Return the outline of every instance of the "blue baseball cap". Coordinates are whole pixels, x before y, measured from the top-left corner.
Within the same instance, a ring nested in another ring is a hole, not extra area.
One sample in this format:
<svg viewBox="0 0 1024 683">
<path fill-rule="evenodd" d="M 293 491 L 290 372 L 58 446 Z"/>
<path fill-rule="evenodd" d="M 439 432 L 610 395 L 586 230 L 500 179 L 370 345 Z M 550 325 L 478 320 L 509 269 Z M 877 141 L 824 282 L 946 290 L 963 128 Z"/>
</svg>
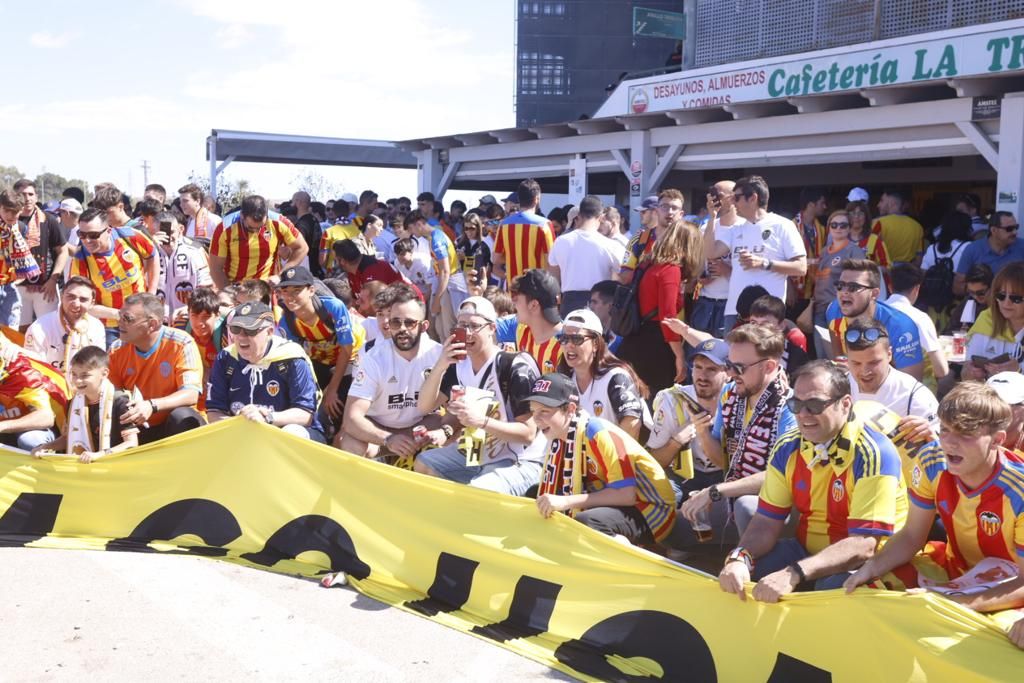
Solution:
<svg viewBox="0 0 1024 683">
<path fill-rule="evenodd" d="M 639 207 L 634 208 L 634 211 L 640 212 L 653 209 L 657 209 L 660 201 L 656 195 L 651 195 L 644 199 Z"/>
<path fill-rule="evenodd" d="M 701 343 L 696 347 L 695 355 L 700 355 L 709 359 L 717 365 L 723 367 L 727 366 L 729 346 L 727 342 L 716 338 L 712 338 Z"/>
</svg>

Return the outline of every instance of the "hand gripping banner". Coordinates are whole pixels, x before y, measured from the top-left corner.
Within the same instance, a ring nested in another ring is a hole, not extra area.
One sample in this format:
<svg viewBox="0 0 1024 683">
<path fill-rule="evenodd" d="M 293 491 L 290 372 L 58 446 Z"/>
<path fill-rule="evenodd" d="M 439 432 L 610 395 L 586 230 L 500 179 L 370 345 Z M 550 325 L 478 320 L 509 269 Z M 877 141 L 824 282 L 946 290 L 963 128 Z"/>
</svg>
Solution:
<svg viewBox="0 0 1024 683">
<path fill-rule="evenodd" d="M 345 571 L 359 592 L 502 646 L 584 680 L 635 681 L 935 681 L 1020 680 L 1024 659 L 995 621 L 938 597 L 862 589 L 850 597 L 833 592 L 790 595 L 777 605 L 765 605 L 722 593 L 713 579 L 642 551 L 626 547 L 563 516 L 542 520 L 532 500 L 511 498 L 399 470 L 286 435 L 279 430 L 237 418 L 87 465 L 62 457 L 38 460 L 5 450 L 0 458 L 0 544 L 11 546 L 190 553 L 287 574 L 316 577 L 330 571 Z"/>
</svg>

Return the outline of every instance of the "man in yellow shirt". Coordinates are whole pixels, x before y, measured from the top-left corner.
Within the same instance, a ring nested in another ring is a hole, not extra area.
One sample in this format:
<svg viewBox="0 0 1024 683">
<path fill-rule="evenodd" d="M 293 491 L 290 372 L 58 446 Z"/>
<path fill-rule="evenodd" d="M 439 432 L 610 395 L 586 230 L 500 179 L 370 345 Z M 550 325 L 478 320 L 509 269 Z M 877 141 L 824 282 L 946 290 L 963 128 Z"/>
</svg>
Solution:
<svg viewBox="0 0 1024 683">
<path fill-rule="evenodd" d="M 917 263 L 924 249 L 924 231 L 919 222 L 903 213 L 905 198 L 901 190 L 889 189 L 882 194 L 877 206 L 880 213 L 872 232 L 879 232 L 888 251 L 892 263 L 909 262 Z"/>
</svg>

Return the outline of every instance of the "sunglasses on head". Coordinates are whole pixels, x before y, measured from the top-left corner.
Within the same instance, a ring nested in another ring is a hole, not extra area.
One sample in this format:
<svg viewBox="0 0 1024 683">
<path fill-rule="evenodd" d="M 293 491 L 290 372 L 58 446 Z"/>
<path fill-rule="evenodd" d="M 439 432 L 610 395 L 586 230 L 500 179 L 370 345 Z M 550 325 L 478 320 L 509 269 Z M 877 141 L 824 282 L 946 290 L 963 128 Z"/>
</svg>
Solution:
<svg viewBox="0 0 1024 683">
<path fill-rule="evenodd" d="M 869 328 L 864 330 L 854 329 L 847 330 L 845 334 L 845 339 L 848 344 L 856 344 L 860 342 L 872 343 L 877 342 L 880 338 L 889 336 L 886 331 L 875 328 Z"/>
<path fill-rule="evenodd" d="M 795 415 L 805 410 L 812 415 L 821 415 L 825 409 L 839 401 L 842 397 L 827 399 L 814 398 L 803 400 L 792 397 L 786 400 L 786 407 Z"/>
<path fill-rule="evenodd" d="M 746 370 L 769 359 L 766 358 L 750 363 L 737 363 L 727 360 L 725 364 L 727 372 L 738 375 L 742 375 Z"/>
<path fill-rule="evenodd" d="M 589 340 L 593 339 L 594 337 L 590 335 L 580 334 L 562 334 L 558 336 L 561 344 L 570 344 L 574 346 L 580 346 Z"/>
<path fill-rule="evenodd" d="M 851 293 L 856 293 L 871 288 L 870 286 L 855 282 L 848 282 L 840 281 L 836 283 L 835 288 L 837 292 L 847 291 Z"/>
<path fill-rule="evenodd" d="M 1001 302 L 1009 299 L 1011 303 L 1015 304 L 1019 304 L 1024 303 L 1024 296 L 1020 295 L 1015 295 L 1009 294 L 1005 292 L 1000 292 L 995 295 L 995 299 Z"/>
</svg>

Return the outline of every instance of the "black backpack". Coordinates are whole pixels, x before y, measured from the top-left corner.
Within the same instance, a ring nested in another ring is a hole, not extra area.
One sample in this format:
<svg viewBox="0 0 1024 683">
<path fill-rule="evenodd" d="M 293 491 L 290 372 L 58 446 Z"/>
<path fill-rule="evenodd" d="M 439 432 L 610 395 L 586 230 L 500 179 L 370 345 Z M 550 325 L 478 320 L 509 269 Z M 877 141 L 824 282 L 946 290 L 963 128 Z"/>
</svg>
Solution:
<svg viewBox="0 0 1024 683">
<path fill-rule="evenodd" d="M 618 284 L 614 293 L 610 309 L 610 321 L 609 326 L 612 332 L 624 338 L 638 333 L 642 325 L 657 314 L 657 308 L 645 317 L 640 315 L 638 298 L 637 294 L 640 281 L 647 267 L 639 267 L 639 263 L 630 285 Z M 650 240 L 650 232 L 648 232 L 644 241 L 639 244 L 640 254 L 638 261 L 643 257 L 647 245 Z"/>
<path fill-rule="evenodd" d="M 925 278 L 920 290 L 917 304 L 925 309 L 929 308 L 942 309 L 953 303 L 953 283 L 955 278 L 954 259 L 956 255 L 966 244 L 963 243 L 947 256 L 939 257 L 936 244 L 931 247 L 935 250 L 936 263 L 929 267 L 925 273 Z"/>
</svg>

